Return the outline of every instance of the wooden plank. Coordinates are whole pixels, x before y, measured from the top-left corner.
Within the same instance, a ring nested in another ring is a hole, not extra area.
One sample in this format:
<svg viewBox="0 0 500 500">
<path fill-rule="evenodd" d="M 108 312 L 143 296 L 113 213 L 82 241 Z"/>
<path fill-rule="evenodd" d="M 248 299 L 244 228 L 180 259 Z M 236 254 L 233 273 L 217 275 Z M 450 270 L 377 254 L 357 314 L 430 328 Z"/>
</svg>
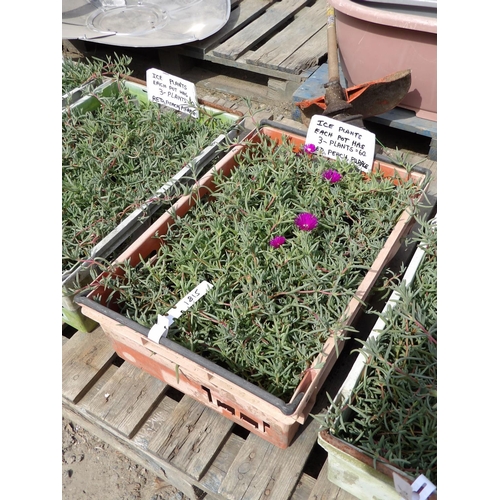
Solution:
<svg viewBox="0 0 500 500">
<path fill-rule="evenodd" d="M 251 55 L 246 58 L 246 63 L 271 68 L 280 69 L 282 63 L 293 53 L 308 42 L 308 40 L 326 25 L 326 8 L 324 2 L 318 1 L 310 7 L 304 7 L 296 16 L 293 22 L 280 31 Z M 326 39 L 324 39 L 323 51 L 326 51 Z M 299 67 L 296 71 L 300 71 Z"/>
<path fill-rule="evenodd" d="M 432 138 L 437 138 L 437 122 L 417 117 L 414 111 L 412 111 L 399 107 L 397 107 L 383 114 L 368 118 L 369 121 L 380 123 L 387 126 L 414 133 Z"/>
<path fill-rule="evenodd" d="M 357 500 L 357 498 L 339 487 L 333 483 L 328 478 L 328 463 L 326 461 L 321 470 L 308 499 L 309 500 Z"/>
<path fill-rule="evenodd" d="M 268 80 L 267 97 L 271 99 L 276 101 L 283 100 L 289 100 L 293 97 L 293 93 L 296 91 L 300 84 L 300 83 L 287 80 L 270 78 Z"/>
<path fill-rule="evenodd" d="M 205 53 L 222 43 L 249 24 L 264 12 L 269 6 L 278 0 L 242 0 L 239 5 L 234 8 L 231 12 L 227 23 L 216 33 L 202 40 L 186 44 L 179 47 L 179 53 L 194 57 L 203 58 Z"/>
<path fill-rule="evenodd" d="M 291 445 L 285 449 L 281 449 L 263 440 L 254 434 L 250 434 L 241 448 L 222 483 L 218 493 L 229 500 L 234 500 L 268 498 L 275 500 L 288 500 L 296 486 L 306 461 L 315 443 L 320 424 L 310 416 Z"/>
<path fill-rule="evenodd" d="M 252 434 L 250 434 L 240 450 L 238 455 L 231 466 L 219 489 L 218 493 L 229 500 L 239 500 L 245 498 L 260 498 L 263 486 L 269 482 L 269 478 L 263 478 L 263 472 L 272 470 L 270 469 L 275 453 L 275 447 Z"/>
<path fill-rule="evenodd" d="M 132 436 L 147 418 L 155 405 L 165 391 L 166 385 L 161 381 L 151 376 L 142 370 L 124 361 L 124 363 L 88 404 L 88 411 L 105 422 L 127 437 Z"/>
<path fill-rule="evenodd" d="M 158 405 L 134 436 L 132 440 L 137 446 L 145 450 L 148 449 L 150 441 L 161 428 L 169 421 L 178 403 L 173 399 L 166 395 L 164 395 Z"/>
<path fill-rule="evenodd" d="M 113 364 L 111 364 L 102 374 L 99 379 L 95 381 L 95 382 L 85 395 L 81 399 L 78 403 L 79 407 L 86 408 L 89 403 L 108 382 L 113 376 L 119 367 Z"/>
<path fill-rule="evenodd" d="M 280 70 L 286 73 L 299 73 L 307 69 L 318 66 L 321 59 L 327 57 L 327 38 L 326 25 L 325 25 L 303 45 L 283 61 L 280 66 Z"/>
<path fill-rule="evenodd" d="M 252 65 L 246 64 L 246 58 L 251 51 L 248 52 L 240 58 L 233 60 L 216 56 L 211 51 L 206 54 L 205 59 L 210 62 L 228 67 L 240 69 L 245 71 L 273 77 L 285 79 L 301 83 L 311 76 L 315 68 L 311 70 L 306 70 L 299 74 L 289 73 L 285 73 L 284 71 Z"/>
<path fill-rule="evenodd" d="M 290 17 L 294 15 L 305 5 L 312 0 L 283 0 L 273 4 L 259 17 L 225 42 L 212 51 L 214 55 L 223 58 L 234 60 L 238 59 L 241 55 L 251 49 L 262 40 L 271 34 L 278 31 L 281 27 Z"/>
<path fill-rule="evenodd" d="M 308 474 L 303 473 L 300 477 L 296 487 L 292 495 L 290 500 L 309 500 L 310 493 L 313 489 L 316 480 Z"/>
<path fill-rule="evenodd" d="M 184 396 L 178 404 L 168 420 L 152 438 L 148 445 L 148 449 L 197 480 L 203 475 L 210 465 L 225 439 L 230 432 L 234 424 L 213 410 L 189 397 Z"/>
<path fill-rule="evenodd" d="M 76 403 L 108 367 L 116 356 L 116 354 L 109 340 L 100 327 L 90 333 L 82 332 L 76 332 L 70 339 L 66 341 L 62 347 L 62 396 L 72 402 Z"/>
<path fill-rule="evenodd" d="M 200 483 L 205 491 L 217 492 L 230 467 L 242 446 L 245 440 L 239 436 L 233 433 L 231 433 L 212 463 L 210 467 L 200 480 Z"/>
</svg>

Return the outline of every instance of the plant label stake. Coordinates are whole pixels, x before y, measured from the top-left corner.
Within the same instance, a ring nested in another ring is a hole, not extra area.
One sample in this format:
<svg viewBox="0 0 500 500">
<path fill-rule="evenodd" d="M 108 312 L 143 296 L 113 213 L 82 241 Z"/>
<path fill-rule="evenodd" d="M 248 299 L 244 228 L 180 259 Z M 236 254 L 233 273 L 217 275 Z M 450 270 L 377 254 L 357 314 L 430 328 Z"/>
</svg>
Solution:
<svg viewBox="0 0 500 500">
<path fill-rule="evenodd" d="M 198 103 L 195 84 L 188 81 L 154 68 L 149 68 L 146 73 L 148 99 L 153 102 L 169 107 L 184 113 L 188 114 L 197 119 L 200 116 L 197 108 Z"/>
<path fill-rule="evenodd" d="M 157 323 L 151 328 L 148 334 L 148 338 L 159 344 L 160 339 L 167 336 L 169 327 L 173 324 L 174 320 L 179 318 L 183 312 L 184 312 L 206 294 L 214 286 L 206 281 L 203 281 L 183 298 L 172 308 L 167 312 L 167 316 L 158 315 Z"/>
<path fill-rule="evenodd" d="M 372 168 L 375 152 L 375 143 L 376 139 L 374 134 L 365 129 L 330 118 L 323 115 L 314 115 L 311 119 L 308 129 L 306 139 L 306 144 L 313 144 L 319 151 L 322 155 L 332 159 L 344 159 L 354 164 L 361 170 L 366 173 L 370 172 Z"/>
<path fill-rule="evenodd" d="M 436 490 L 436 486 L 422 474 L 411 484 L 407 482 L 397 474 L 393 472 L 394 485 L 397 493 L 401 495 L 402 500 L 427 500 L 430 495 Z"/>
</svg>

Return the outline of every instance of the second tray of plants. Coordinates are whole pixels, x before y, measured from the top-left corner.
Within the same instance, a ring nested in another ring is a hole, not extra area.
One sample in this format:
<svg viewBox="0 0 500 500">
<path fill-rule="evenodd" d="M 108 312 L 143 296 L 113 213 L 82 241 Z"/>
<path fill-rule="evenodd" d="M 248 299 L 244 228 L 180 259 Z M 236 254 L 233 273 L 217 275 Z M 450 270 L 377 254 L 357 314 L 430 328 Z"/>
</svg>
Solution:
<svg viewBox="0 0 500 500">
<path fill-rule="evenodd" d="M 63 61 L 62 158 L 62 258 L 63 320 L 78 329 L 88 331 L 95 327 L 96 323 L 83 316 L 73 299 L 74 294 L 90 280 L 90 269 L 101 259 L 112 260 L 135 237 L 148 227 L 152 220 L 175 202 L 195 180 L 203 174 L 225 145 L 238 135 L 239 116 L 201 105 L 198 119 L 149 102 L 146 86 L 129 77 L 130 58 L 125 58 L 105 61 L 97 60 L 83 62 Z"/>
</svg>

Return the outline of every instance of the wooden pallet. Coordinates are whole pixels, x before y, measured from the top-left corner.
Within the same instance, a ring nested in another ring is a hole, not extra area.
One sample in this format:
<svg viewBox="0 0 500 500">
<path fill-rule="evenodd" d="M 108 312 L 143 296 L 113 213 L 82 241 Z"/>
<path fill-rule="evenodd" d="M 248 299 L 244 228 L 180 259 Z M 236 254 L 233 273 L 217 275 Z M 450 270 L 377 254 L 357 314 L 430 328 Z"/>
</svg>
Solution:
<svg viewBox="0 0 500 500">
<path fill-rule="evenodd" d="M 321 423 L 309 415 L 288 448 L 281 449 L 244 429 L 210 408 L 181 393 L 117 356 L 100 326 L 88 334 L 63 325 L 62 335 L 62 400 L 63 416 L 84 428 L 116 449 L 138 464 L 146 468 L 193 500 L 205 497 L 209 500 L 355 500 L 353 496 L 330 482 L 327 477 L 327 454 L 316 441 Z M 325 411 L 329 406 L 328 394 L 335 396 L 356 359 L 356 353 L 350 354 L 360 344 L 351 338 L 326 379 L 310 415 L 317 415 Z M 396 272 L 408 263 L 415 249 L 415 243 L 403 244 L 388 266 Z M 367 337 L 377 318 L 371 314 L 362 314 L 356 325 L 360 338 Z M 435 215 L 437 207 L 437 196 L 430 196 L 420 216 L 425 220 Z M 369 308 L 382 309 L 384 301 L 376 301 L 376 294 L 369 302 Z"/>
<path fill-rule="evenodd" d="M 161 69 L 182 77 L 194 64 L 198 60 L 208 61 L 219 66 L 242 70 L 268 77 L 269 98 L 289 99 L 299 85 L 309 77 L 327 57 L 326 8 L 323 0 L 241 0 L 232 2 L 232 10 L 227 24 L 218 32 L 203 40 L 178 46 L 159 48 Z"/>
<path fill-rule="evenodd" d="M 78 331 L 67 338 L 70 327 L 63 329 L 62 368 L 62 403 L 64 416 L 89 431 L 139 464 L 153 471 L 157 476 L 178 489 L 190 499 L 198 499 L 205 495 L 208 499 L 232 500 L 265 498 L 269 500 L 295 500 L 318 499 L 356 500 L 353 496 L 335 486 L 327 477 L 327 457 L 317 443 L 319 422 L 310 416 L 291 446 L 286 449 L 281 449 L 246 431 L 206 406 L 170 388 L 162 382 L 130 364 L 118 359 L 101 327 L 90 333 Z M 317 411 L 328 402 L 323 396 L 316 406 Z"/>
</svg>

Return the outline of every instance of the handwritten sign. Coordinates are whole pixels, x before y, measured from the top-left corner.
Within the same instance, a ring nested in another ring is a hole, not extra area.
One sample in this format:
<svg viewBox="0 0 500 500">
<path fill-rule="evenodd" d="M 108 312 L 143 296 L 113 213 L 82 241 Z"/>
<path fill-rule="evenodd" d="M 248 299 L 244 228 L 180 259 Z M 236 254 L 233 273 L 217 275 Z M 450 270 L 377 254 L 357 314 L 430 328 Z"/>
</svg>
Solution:
<svg viewBox="0 0 500 500">
<path fill-rule="evenodd" d="M 196 108 L 197 103 L 196 88 L 194 83 L 179 78 L 157 69 L 152 68 L 147 70 L 146 77 L 148 95 L 148 99 L 153 102 L 172 108 L 198 118 L 199 114 Z"/>
<path fill-rule="evenodd" d="M 315 145 L 321 154 L 329 158 L 336 159 L 344 159 L 354 164 L 361 170 L 365 172 L 370 172 L 372 168 L 375 152 L 375 135 L 367 130 L 321 115 L 314 115 L 311 119 L 306 138 L 306 143 Z"/>
</svg>

